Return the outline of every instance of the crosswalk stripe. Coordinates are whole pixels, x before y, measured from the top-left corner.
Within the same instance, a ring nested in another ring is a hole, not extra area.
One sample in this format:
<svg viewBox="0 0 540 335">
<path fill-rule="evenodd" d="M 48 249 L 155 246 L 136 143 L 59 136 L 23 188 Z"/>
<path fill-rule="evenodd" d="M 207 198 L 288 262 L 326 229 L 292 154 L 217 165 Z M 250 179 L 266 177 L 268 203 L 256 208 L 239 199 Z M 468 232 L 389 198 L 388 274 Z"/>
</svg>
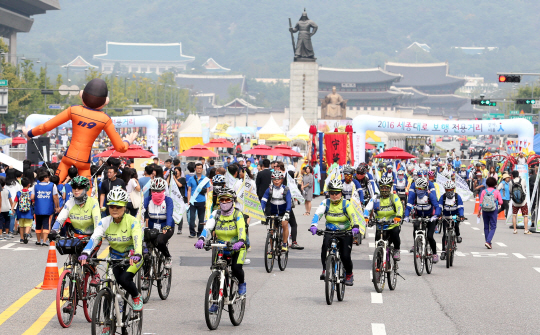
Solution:
<svg viewBox="0 0 540 335">
<path fill-rule="evenodd" d="M 375 247 L 375 243 L 374 242 L 370 242 L 369 245 L 370 248 L 374 248 Z"/>
<path fill-rule="evenodd" d="M 383 324 L 377 323 L 373 323 L 371 324 L 372 328 L 372 334 L 375 335 L 386 335 L 385 325 Z"/>
<path fill-rule="evenodd" d="M 479 228 L 475 227 L 470 227 L 474 230 L 479 230 Z"/>
<path fill-rule="evenodd" d="M 507 247 L 504 243 L 500 242 L 494 242 L 501 247 Z"/>
<path fill-rule="evenodd" d="M 378 303 L 382 304 L 383 302 L 383 298 L 381 293 L 371 292 L 371 303 Z"/>
<path fill-rule="evenodd" d="M 538 272 L 540 272 L 540 268 L 538 267 L 534 267 L 534 269 Z"/>
<path fill-rule="evenodd" d="M 526 257 L 519 253 L 513 253 L 514 256 L 521 259 L 525 259 Z"/>
<path fill-rule="evenodd" d="M 464 253 L 460 251 L 456 251 L 455 254 L 458 256 L 463 257 L 467 255 L 463 254 Z"/>
</svg>

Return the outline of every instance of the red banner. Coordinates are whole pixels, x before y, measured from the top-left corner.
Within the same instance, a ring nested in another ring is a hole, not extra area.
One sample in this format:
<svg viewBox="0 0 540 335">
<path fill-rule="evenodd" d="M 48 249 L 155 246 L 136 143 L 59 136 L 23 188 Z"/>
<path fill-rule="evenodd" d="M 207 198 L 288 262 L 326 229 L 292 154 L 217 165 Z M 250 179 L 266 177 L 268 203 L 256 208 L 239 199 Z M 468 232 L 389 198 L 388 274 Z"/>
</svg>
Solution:
<svg viewBox="0 0 540 335">
<path fill-rule="evenodd" d="M 332 164 L 335 157 L 339 158 L 338 164 L 343 165 L 347 164 L 347 152 L 348 152 L 347 148 L 349 143 L 347 133 L 324 133 L 325 152 L 326 160 L 328 164 Z"/>
</svg>

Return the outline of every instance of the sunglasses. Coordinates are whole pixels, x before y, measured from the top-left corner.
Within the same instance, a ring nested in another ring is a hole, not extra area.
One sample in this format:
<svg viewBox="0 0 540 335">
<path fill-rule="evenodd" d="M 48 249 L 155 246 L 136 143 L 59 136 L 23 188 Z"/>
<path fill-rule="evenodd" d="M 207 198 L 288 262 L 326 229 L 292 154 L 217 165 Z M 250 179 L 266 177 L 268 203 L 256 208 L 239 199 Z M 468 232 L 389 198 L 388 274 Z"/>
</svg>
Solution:
<svg viewBox="0 0 540 335">
<path fill-rule="evenodd" d="M 71 189 L 76 190 L 86 190 L 86 188 L 82 188 L 74 187 Z"/>
<path fill-rule="evenodd" d="M 230 198 L 222 198 L 218 200 L 221 202 L 219 203 L 227 203 L 232 202 L 232 199 Z"/>
<path fill-rule="evenodd" d="M 363 173 L 357 172 L 358 175 L 365 175 L 365 173 Z"/>
<path fill-rule="evenodd" d="M 332 195 L 340 195 L 341 193 L 341 191 L 329 191 L 329 194 Z"/>
<path fill-rule="evenodd" d="M 109 209 L 117 210 L 118 209 L 124 208 L 124 206 L 113 205 L 109 205 Z"/>
</svg>

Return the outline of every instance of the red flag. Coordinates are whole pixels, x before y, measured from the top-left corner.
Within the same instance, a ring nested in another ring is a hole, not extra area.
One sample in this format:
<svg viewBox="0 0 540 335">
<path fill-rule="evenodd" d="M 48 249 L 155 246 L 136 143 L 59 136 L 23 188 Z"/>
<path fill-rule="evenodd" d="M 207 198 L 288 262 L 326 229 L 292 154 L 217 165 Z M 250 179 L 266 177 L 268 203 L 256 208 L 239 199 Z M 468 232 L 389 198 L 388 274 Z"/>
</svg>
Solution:
<svg viewBox="0 0 540 335">
<path fill-rule="evenodd" d="M 347 164 L 347 147 L 348 138 L 347 133 L 328 133 L 324 135 L 325 150 L 326 160 L 328 164 L 332 164 L 335 157 L 339 158 L 338 164 L 343 165 Z"/>
</svg>

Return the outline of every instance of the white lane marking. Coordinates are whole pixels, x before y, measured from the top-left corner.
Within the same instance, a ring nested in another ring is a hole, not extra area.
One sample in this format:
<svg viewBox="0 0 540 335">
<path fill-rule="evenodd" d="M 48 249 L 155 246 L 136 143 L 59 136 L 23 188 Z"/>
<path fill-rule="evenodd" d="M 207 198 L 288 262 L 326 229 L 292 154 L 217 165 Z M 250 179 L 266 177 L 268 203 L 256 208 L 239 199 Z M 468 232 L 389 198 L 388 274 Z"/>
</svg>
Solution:
<svg viewBox="0 0 540 335">
<path fill-rule="evenodd" d="M 458 256 L 462 257 L 466 256 L 463 252 L 459 251 L 457 251 L 454 253 Z"/>
<path fill-rule="evenodd" d="M 384 324 L 377 323 L 373 323 L 371 324 L 372 328 L 372 334 L 375 335 L 386 335 L 385 326 Z"/>
<path fill-rule="evenodd" d="M 474 230 L 479 230 L 479 228 L 475 227 L 470 227 Z"/>
<path fill-rule="evenodd" d="M 249 224 L 249 226 L 253 226 L 259 224 L 261 224 L 261 221 L 259 220 L 254 222 L 253 222 Z"/>
<path fill-rule="evenodd" d="M 494 242 L 501 247 L 507 247 L 504 243 L 500 242 Z"/>
<path fill-rule="evenodd" d="M 38 249 L 30 248 L 21 247 L 11 248 L 15 245 L 21 243 L 10 243 L 0 248 L 1 249 L 16 251 L 31 250 L 36 250 Z"/>
<path fill-rule="evenodd" d="M 369 260 L 373 260 L 373 255 L 369 255 Z"/>
<path fill-rule="evenodd" d="M 369 245 L 370 248 L 374 248 L 375 247 L 375 243 L 374 242 L 370 242 Z"/>
<path fill-rule="evenodd" d="M 370 270 L 370 280 L 374 279 L 373 278 L 372 274 L 372 270 Z"/>
<path fill-rule="evenodd" d="M 368 233 L 368 237 L 373 238 L 375 237 L 375 234 L 373 233 Z"/>
<path fill-rule="evenodd" d="M 371 292 L 371 303 L 377 303 L 382 304 L 383 302 L 383 300 L 382 293 Z"/>
<path fill-rule="evenodd" d="M 467 225 L 470 225 L 470 222 L 466 221 L 462 222 Z"/>
<path fill-rule="evenodd" d="M 536 267 L 533 268 L 538 272 L 540 272 L 540 268 Z"/>
<path fill-rule="evenodd" d="M 442 244 L 440 243 L 435 243 L 437 244 L 437 248 L 440 250 L 442 250 Z"/>
<path fill-rule="evenodd" d="M 519 253 L 513 253 L 514 256 L 521 259 L 525 259 L 526 257 Z"/>
</svg>

